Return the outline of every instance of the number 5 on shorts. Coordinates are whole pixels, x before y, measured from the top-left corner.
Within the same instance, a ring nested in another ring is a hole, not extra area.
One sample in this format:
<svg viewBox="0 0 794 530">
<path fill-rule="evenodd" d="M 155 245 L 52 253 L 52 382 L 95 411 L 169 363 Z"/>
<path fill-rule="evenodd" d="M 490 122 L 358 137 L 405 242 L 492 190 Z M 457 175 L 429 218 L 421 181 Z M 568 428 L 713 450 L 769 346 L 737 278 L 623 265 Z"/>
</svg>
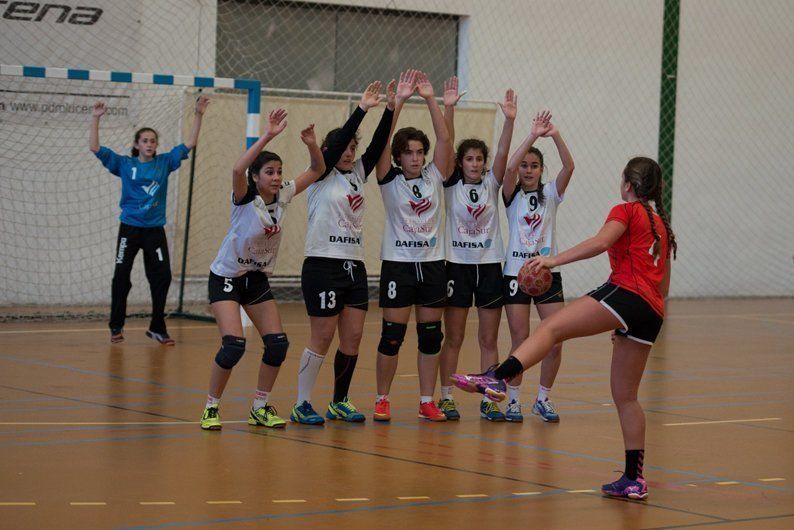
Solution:
<svg viewBox="0 0 794 530">
<path fill-rule="evenodd" d="M 224 284 L 223 291 L 227 293 L 232 292 L 233 288 L 232 278 L 224 278 Z"/>
</svg>

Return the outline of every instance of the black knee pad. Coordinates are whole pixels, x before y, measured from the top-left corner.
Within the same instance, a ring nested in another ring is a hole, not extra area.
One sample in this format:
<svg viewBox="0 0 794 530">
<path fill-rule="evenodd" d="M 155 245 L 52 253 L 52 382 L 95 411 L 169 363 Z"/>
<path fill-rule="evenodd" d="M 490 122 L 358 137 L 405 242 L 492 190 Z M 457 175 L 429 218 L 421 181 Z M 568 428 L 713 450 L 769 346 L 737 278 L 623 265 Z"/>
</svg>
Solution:
<svg viewBox="0 0 794 530">
<path fill-rule="evenodd" d="M 226 335 L 222 337 L 222 345 L 216 356 L 215 361 L 218 366 L 225 369 L 232 369 L 239 361 L 242 357 L 245 351 L 246 339 L 242 337 L 237 337 L 230 335 Z"/>
<path fill-rule="evenodd" d="M 434 355 L 440 352 L 442 343 L 444 337 L 441 326 L 441 321 L 417 323 L 418 348 L 420 353 L 428 355 Z"/>
<path fill-rule="evenodd" d="M 377 351 L 387 356 L 395 356 L 397 355 L 402 344 L 407 330 L 407 325 L 387 321 L 384 319 L 382 323 L 382 334 Z"/>
<path fill-rule="evenodd" d="M 262 361 L 266 365 L 274 367 L 280 367 L 283 363 L 286 357 L 287 351 L 289 346 L 289 342 L 285 333 L 279 333 L 277 334 L 268 334 L 262 337 L 265 349 L 263 354 Z"/>
</svg>

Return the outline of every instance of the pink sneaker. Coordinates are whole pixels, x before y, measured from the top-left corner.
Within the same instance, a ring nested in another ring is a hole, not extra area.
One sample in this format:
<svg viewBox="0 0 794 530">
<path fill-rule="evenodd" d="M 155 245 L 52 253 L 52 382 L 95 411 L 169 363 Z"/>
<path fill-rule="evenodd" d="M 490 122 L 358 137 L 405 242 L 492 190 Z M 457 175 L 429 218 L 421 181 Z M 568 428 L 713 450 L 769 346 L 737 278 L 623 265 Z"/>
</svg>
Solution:
<svg viewBox="0 0 794 530">
<path fill-rule="evenodd" d="M 456 387 L 471 393 L 477 392 L 489 396 L 493 401 L 500 402 L 506 398 L 506 385 L 505 381 L 499 380 L 494 377 L 494 372 L 496 365 L 494 365 L 485 372 L 480 374 L 470 374 L 466 375 L 460 374 L 453 374 L 451 378 Z"/>
</svg>

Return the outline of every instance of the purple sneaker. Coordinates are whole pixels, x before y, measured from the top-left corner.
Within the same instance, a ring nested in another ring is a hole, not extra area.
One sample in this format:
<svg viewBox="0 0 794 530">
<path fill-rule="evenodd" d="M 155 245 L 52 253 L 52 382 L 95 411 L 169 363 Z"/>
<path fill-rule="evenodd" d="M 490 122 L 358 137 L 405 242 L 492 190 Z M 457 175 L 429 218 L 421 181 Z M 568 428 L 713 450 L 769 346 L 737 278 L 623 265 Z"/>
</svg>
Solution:
<svg viewBox="0 0 794 530">
<path fill-rule="evenodd" d="M 485 372 L 480 374 L 470 374 L 466 375 L 460 374 L 453 374 L 451 378 L 455 386 L 465 391 L 473 393 L 476 392 L 489 396 L 494 402 L 502 402 L 506 397 L 506 385 L 505 381 L 499 380 L 494 377 L 494 372 L 496 365 L 494 365 Z"/>
<path fill-rule="evenodd" d="M 648 496 L 648 490 L 646 482 L 643 477 L 639 477 L 635 480 L 629 480 L 624 473 L 618 481 L 611 483 L 602 485 L 601 489 L 602 493 L 609 496 L 622 497 L 626 497 L 632 499 L 646 499 Z"/>
</svg>

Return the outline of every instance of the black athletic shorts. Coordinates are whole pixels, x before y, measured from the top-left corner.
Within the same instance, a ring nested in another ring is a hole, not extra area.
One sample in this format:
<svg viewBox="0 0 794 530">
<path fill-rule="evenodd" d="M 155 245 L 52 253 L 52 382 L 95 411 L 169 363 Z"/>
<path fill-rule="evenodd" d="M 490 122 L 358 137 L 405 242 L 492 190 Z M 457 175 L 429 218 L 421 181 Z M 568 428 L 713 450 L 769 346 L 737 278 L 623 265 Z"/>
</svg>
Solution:
<svg viewBox="0 0 794 530">
<path fill-rule="evenodd" d="M 503 304 L 503 280 L 501 263 L 485 264 L 480 265 L 472 264 L 460 264 L 447 262 L 446 266 L 447 280 L 447 305 L 454 307 L 472 307 L 472 297 L 477 308 L 501 308 Z"/>
<path fill-rule="evenodd" d="M 622 327 L 616 330 L 616 334 L 644 344 L 652 345 L 655 341 L 663 324 L 663 320 L 641 296 L 611 283 L 607 283 L 587 294 L 598 301 L 610 311 L 621 323 Z"/>
<path fill-rule="evenodd" d="M 303 264 L 301 278 L 301 285 L 306 309 L 309 316 L 316 316 L 325 317 L 337 315 L 347 306 L 353 307 L 368 311 L 368 288 L 366 267 L 363 261 L 316 257 L 306 257 Z"/>
<path fill-rule="evenodd" d="M 241 276 L 233 278 L 220 276 L 210 271 L 208 284 L 209 298 L 209 303 L 228 300 L 234 301 L 242 305 L 252 305 L 274 299 L 269 283 L 267 275 L 259 271 L 249 271 Z"/>
<path fill-rule="evenodd" d="M 446 273 L 444 260 L 428 262 L 407 262 L 383 261 L 381 266 L 379 304 L 383 308 L 399 308 L 417 305 L 428 307 L 444 307 L 446 303 Z"/>
<path fill-rule="evenodd" d="M 531 296 L 523 292 L 518 285 L 517 277 L 513 276 L 504 276 L 504 305 L 512 304 L 529 305 L 534 301 L 535 305 L 564 302 L 564 296 L 561 275 L 559 272 L 552 272 L 552 282 L 550 288 L 544 293 L 538 296 Z"/>
</svg>

